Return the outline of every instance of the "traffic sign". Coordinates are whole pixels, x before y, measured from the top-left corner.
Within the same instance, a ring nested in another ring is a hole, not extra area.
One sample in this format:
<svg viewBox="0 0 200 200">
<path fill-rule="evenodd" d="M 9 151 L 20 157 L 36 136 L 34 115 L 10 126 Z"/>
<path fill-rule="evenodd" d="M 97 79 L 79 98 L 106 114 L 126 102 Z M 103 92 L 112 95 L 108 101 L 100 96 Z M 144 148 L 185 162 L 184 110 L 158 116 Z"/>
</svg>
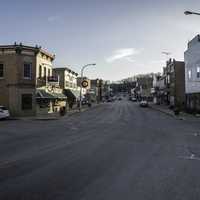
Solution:
<svg viewBox="0 0 200 200">
<path fill-rule="evenodd" d="M 88 81 L 87 80 L 83 80 L 81 84 L 83 88 L 89 87 L 88 86 Z"/>
</svg>

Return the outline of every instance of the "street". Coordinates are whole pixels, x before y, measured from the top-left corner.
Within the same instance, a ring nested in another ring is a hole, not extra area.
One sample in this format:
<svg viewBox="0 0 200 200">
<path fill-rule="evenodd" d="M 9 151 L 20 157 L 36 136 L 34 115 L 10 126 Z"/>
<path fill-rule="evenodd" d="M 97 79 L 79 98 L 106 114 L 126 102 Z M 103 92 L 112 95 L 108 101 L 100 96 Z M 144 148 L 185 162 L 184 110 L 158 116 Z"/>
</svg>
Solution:
<svg viewBox="0 0 200 200">
<path fill-rule="evenodd" d="M 60 120 L 16 120 L 0 121 L 0 200 L 123 200 L 195 200 L 200 199 L 200 123 L 183 120 L 179 120 L 149 108 L 142 108 L 138 106 L 138 103 L 130 102 L 125 98 L 121 101 L 117 101 L 110 103 L 105 103 L 81 113 L 76 113 L 69 117 L 65 117 Z"/>
</svg>

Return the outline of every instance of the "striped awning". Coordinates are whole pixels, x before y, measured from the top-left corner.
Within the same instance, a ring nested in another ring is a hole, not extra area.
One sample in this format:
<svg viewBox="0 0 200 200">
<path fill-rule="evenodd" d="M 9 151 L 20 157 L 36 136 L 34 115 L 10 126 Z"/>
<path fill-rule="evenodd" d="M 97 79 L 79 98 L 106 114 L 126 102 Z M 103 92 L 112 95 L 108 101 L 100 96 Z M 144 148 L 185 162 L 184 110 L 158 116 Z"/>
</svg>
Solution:
<svg viewBox="0 0 200 200">
<path fill-rule="evenodd" d="M 37 90 L 36 94 L 36 98 L 39 99 L 67 99 L 67 96 L 62 93 L 56 93 L 52 92 L 52 93 L 47 92 L 44 90 L 40 90 L 42 89 L 38 90 Z"/>
</svg>

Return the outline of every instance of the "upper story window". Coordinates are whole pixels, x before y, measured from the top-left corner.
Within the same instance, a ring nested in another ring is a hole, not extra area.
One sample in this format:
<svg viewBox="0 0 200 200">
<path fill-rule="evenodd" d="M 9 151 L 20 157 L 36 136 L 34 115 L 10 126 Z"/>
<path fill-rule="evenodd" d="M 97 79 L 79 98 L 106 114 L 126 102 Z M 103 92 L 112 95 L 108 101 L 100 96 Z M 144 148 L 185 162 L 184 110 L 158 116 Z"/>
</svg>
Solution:
<svg viewBox="0 0 200 200">
<path fill-rule="evenodd" d="M 31 79 L 32 67 L 32 63 L 24 63 L 24 78 L 27 79 Z"/>
<path fill-rule="evenodd" d="M 70 85 L 68 81 L 65 82 L 66 86 L 67 87 L 71 86 Z"/>
<path fill-rule="evenodd" d="M 167 84 L 170 84 L 170 75 L 167 75 Z"/>
<path fill-rule="evenodd" d="M 39 78 L 43 77 L 42 76 L 42 66 L 40 64 L 39 69 Z"/>
<path fill-rule="evenodd" d="M 197 78 L 200 78 L 200 66 L 197 66 Z"/>
<path fill-rule="evenodd" d="M 4 76 L 4 66 L 1 62 L 0 64 L 0 78 L 3 78 Z"/>
<path fill-rule="evenodd" d="M 48 77 L 52 76 L 51 75 L 51 72 L 49 68 L 48 70 Z"/>
<path fill-rule="evenodd" d="M 46 71 L 46 67 L 44 67 L 44 77 L 48 76 L 47 75 Z"/>
<path fill-rule="evenodd" d="M 171 72 L 174 72 L 174 66 L 172 64 L 171 68 Z"/>
<path fill-rule="evenodd" d="M 192 77 L 192 71 L 190 70 L 188 70 L 188 79 L 191 79 Z"/>
</svg>

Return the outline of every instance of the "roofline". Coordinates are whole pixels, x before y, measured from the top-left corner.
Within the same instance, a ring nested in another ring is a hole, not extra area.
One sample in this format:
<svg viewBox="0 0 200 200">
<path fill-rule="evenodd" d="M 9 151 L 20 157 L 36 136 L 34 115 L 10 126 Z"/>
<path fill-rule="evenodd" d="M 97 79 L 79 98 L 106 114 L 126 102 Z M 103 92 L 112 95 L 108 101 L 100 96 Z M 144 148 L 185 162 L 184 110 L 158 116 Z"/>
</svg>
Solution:
<svg viewBox="0 0 200 200">
<path fill-rule="evenodd" d="M 44 50 L 43 50 L 41 46 L 37 46 L 37 44 L 35 47 L 21 44 L 22 43 L 18 44 L 15 43 L 14 45 L 0 45 L 0 49 L 12 49 L 21 48 L 26 50 L 30 50 L 38 52 L 40 52 L 46 55 L 54 60 L 55 59 L 55 55 L 48 52 Z"/>
<path fill-rule="evenodd" d="M 57 68 L 57 67 L 52 69 L 57 70 L 61 70 L 65 71 L 65 70 L 74 74 L 77 76 L 78 76 L 78 73 L 72 70 L 67 67 L 59 67 Z"/>
</svg>

